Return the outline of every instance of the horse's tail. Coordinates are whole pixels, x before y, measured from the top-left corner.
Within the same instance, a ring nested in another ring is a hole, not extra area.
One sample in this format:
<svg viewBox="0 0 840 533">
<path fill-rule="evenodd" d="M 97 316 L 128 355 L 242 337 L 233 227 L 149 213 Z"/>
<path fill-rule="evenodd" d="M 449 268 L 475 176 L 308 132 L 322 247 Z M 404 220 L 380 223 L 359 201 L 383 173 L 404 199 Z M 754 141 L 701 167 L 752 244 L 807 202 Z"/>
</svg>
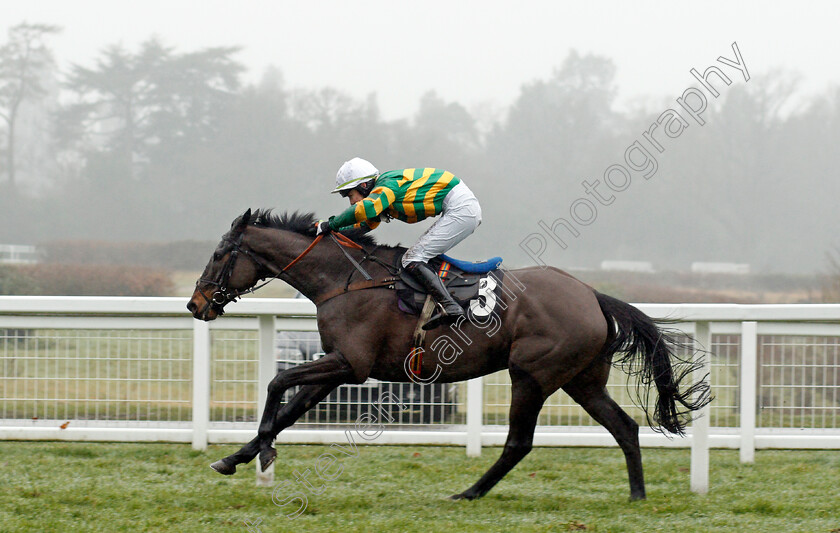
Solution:
<svg viewBox="0 0 840 533">
<path fill-rule="evenodd" d="M 687 343 L 680 343 L 674 337 L 674 333 L 658 326 L 669 321 L 655 321 L 632 305 L 596 291 L 596 297 L 610 327 L 609 344 L 603 353 L 612 363 L 637 379 L 636 398 L 640 407 L 645 411 L 648 423 L 654 430 L 683 435 L 686 425 L 691 419 L 691 413 L 707 405 L 712 400 L 706 377 L 679 390 L 683 380 L 691 375 L 703 363 L 692 360 L 691 354 L 685 360 L 675 353 L 676 349 L 686 347 Z M 658 395 L 653 413 L 649 411 L 651 384 L 655 384 Z"/>
</svg>

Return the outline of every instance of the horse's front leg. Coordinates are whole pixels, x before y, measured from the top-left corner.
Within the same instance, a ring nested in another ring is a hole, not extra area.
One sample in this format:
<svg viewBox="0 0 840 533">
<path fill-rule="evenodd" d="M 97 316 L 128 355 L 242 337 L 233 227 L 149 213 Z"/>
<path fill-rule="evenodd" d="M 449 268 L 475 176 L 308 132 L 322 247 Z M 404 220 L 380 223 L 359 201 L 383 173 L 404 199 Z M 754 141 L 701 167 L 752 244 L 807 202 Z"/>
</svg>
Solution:
<svg viewBox="0 0 840 533">
<path fill-rule="evenodd" d="M 268 393 L 257 437 L 244 446 L 237 452 L 211 465 L 218 472 L 227 475 L 235 473 L 237 464 L 249 462 L 259 453 L 263 471 L 276 459 L 276 452 L 272 446 L 273 440 L 280 431 L 291 425 L 301 416 L 324 398 L 340 384 L 353 381 L 353 369 L 340 354 L 335 353 L 279 373 L 268 386 Z M 300 391 L 280 410 L 279 406 L 284 392 L 290 388 L 299 385 L 303 385 Z"/>
<path fill-rule="evenodd" d="M 341 384 L 354 381 L 353 369 L 344 357 L 338 352 L 332 352 L 319 359 L 290 369 L 277 375 L 269 384 L 266 404 L 258 433 L 261 467 L 264 472 L 276 459 L 276 451 L 271 445 L 279 432 L 289 426 Z M 292 402 L 278 412 L 278 408 L 284 392 L 290 388 L 299 385 L 311 385 L 306 395 L 297 394 Z"/>
<path fill-rule="evenodd" d="M 278 417 L 282 412 L 297 413 L 294 419 L 298 418 L 332 391 L 335 387 L 331 385 L 312 385 L 303 387 L 278 413 Z M 216 471 L 225 475 L 233 475 L 236 471 L 236 465 L 249 462 L 260 453 L 261 437 L 258 435 L 236 452 L 210 465 Z M 320 398 L 313 403 L 308 400 L 315 397 Z M 309 404 L 307 408 L 302 407 Z"/>
</svg>

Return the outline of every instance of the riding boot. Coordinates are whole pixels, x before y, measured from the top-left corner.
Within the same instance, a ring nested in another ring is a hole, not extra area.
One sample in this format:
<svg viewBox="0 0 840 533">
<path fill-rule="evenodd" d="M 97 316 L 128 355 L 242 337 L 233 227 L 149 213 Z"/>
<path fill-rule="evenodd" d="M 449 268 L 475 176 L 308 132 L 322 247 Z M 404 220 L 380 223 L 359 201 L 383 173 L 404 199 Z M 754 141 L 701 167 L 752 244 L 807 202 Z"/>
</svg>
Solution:
<svg viewBox="0 0 840 533">
<path fill-rule="evenodd" d="M 432 316 L 430 320 L 421 329 L 428 330 L 433 329 L 443 324 L 447 324 L 455 322 L 460 317 L 464 315 L 464 311 L 461 307 L 451 296 L 440 278 L 426 263 L 420 262 L 411 262 L 404 269 L 413 276 L 426 290 L 432 297 L 440 308 L 440 312 Z"/>
</svg>

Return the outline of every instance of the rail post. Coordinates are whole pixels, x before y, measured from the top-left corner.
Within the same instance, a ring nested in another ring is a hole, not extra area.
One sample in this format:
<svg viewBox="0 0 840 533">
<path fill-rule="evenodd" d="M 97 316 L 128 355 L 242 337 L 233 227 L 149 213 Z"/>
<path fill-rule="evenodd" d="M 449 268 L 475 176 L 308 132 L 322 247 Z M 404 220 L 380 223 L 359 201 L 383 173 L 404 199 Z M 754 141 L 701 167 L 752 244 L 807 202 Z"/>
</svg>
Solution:
<svg viewBox="0 0 840 533">
<path fill-rule="evenodd" d="M 466 424 L 467 428 L 466 447 L 467 456 L 472 457 L 477 457 L 481 455 L 482 449 L 482 439 L 481 435 L 483 420 L 483 377 L 479 377 L 471 379 L 467 382 L 467 419 Z"/>
<path fill-rule="evenodd" d="M 257 416 L 259 421 L 266 403 L 268 385 L 277 373 L 276 340 L 276 317 L 272 315 L 259 315 L 258 349 L 259 353 L 258 372 L 258 395 Z M 259 460 L 256 460 L 256 486 L 272 486 L 274 481 L 274 467 L 273 463 L 263 472 Z"/>
<path fill-rule="evenodd" d="M 744 321 L 742 325 L 741 344 L 740 379 L 740 459 L 741 463 L 753 463 L 755 454 L 756 401 L 757 393 L 757 321 Z"/>
<path fill-rule="evenodd" d="M 690 487 L 691 491 L 700 494 L 706 494 L 709 490 L 709 441 L 710 407 L 707 405 L 695 413 L 692 425 L 691 444 Z M 702 365 L 694 372 L 694 380 L 706 380 L 711 368 L 711 335 L 709 322 L 704 322 L 695 323 L 695 342 L 701 346 L 705 352 L 701 357 Z"/>
<path fill-rule="evenodd" d="M 209 325 L 206 321 L 197 320 L 193 321 L 193 379 L 192 412 L 192 449 L 206 451 L 208 442 L 210 391 L 210 354 L 211 346 Z"/>
</svg>

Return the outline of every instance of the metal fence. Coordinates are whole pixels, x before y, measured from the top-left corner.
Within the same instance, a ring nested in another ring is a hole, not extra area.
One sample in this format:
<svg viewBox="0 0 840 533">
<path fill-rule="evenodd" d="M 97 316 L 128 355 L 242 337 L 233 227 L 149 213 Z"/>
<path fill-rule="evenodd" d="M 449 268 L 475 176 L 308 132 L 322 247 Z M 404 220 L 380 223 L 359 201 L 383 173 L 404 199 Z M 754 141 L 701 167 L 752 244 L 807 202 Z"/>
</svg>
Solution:
<svg viewBox="0 0 840 533">
<path fill-rule="evenodd" d="M 210 442 L 245 442 L 254 435 L 267 383 L 277 371 L 321 356 L 312 303 L 300 299 L 247 299 L 231 306 L 226 317 L 207 325 L 186 315 L 183 299 L 153 298 L 0 297 L 0 438 L 106 440 L 163 440 L 189 442 L 200 448 Z M 708 425 L 711 446 L 746 447 L 840 447 L 840 305 L 778 306 L 689 305 L 640 305 L 647 314 L 684 318 L 681 330 L 701 338 L 708 329 L 709 372 L 715 400 L 702 420 Z M 371 380 L 362 385 L 342 386 L 282 435 L 282 442 L 330 442 L 341 439 L 341 432 L 384 395 L 399 399 L 406 409 L 391 410 L 393 421 L 379 443 L 435 443 L 479 446 L 503 443 L 510 395 L 508 376 L 502 372 L 466 383 L 425 385 L 384 383 Z M 541 414 L 537 445 L 613 444 L 612 438 L 566 395 L 559 391 L 550 397 Z M 632 402 L 624 373 L 614 370 L 608 388 L 616 401 L 644 426 L 644 415 Z M 645 430 L 641 442 L 656 446 L 689 446 L 691 438 L 669 439 Z"/>
</svg>

